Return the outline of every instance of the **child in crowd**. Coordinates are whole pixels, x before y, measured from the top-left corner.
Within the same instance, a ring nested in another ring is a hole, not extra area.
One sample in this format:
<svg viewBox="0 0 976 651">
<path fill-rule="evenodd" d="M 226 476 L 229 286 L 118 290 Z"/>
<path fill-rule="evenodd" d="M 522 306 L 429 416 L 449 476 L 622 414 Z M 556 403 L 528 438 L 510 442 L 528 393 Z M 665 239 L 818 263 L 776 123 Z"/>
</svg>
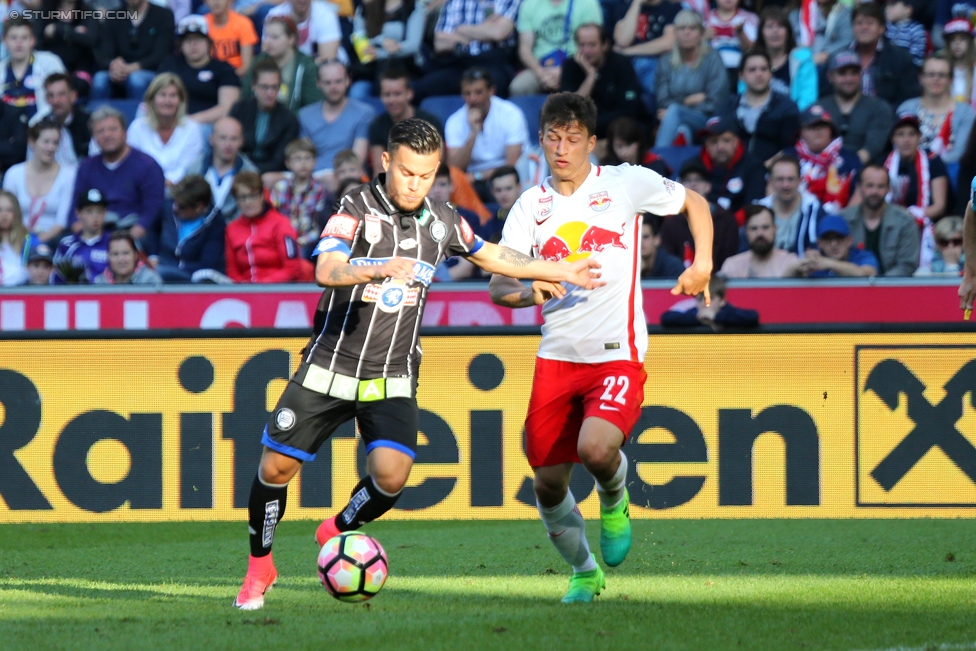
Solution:
<svg viewBox="0 0 976 651">
<path fill-rule="evenodd" d="M 350 179 L 357 179 L 362 182 L 366 182 L 363 171 L 363 164 L 355 153 L 350 149 L 346 149 L 338 152 L 333 160 L 333 165 L 334 175 L 336 179 L 336 187 L 341 184 L 343 180 Z"/>
<path fill-rule="evenodd" d="M 944 25 L 943 36 L 945 40 L 945 54 L 952 67 L 952 93 L 954 101 L 968 103 L 976 109 L 976 95 L 973 91 L 973 79 L 976 68 L 976 47 L 969 20 L 965 18 L 955 18 Z"/>
<path fill-rule="evenodd" d="M 50 246 L 46 243 L 40 242 L 31 248 L 28 254 L 27 261 L 28 285 L 45 285 L 50 284 L 53 267 L 53 252 Z"/>
<path fill-rule="evenodd" d="M 737 308 L 726 301 L 727 281 L 721 276 L 713 275 L 709 283 L 709 291 L 712 303 L 706 307 L 704 299 L 704 293 L 698 295 L 694 301 L 694 305 L 685 310 L 668 310 L 661 315 L 661 325 L 667 327 L 685 327 L 703 325 L 711 327 L 715 332 L 727 327 L 755 327 L 759 325 L 759 314 L 754 310 Z M 681 307 L 688 300 L 684 301 L 673 307 Z"/>
<path fill-rule="evenodd" d="M 706 36 L 710 41 L 710 46 L 719 53 L 729 76 L 729 88 L 736 88 L 738 83 L 738 69 L 742 54 L 751 48 L 758 37 L 759 19 L 757 15 L 739 7 L 739 0 L 716 0 L 716 7 L 708 16 L 705 22 Z"/>
<path fill-rule="evenodd" d="M 21 209 L 16 196 L 7 191 L 0 191 L 0 286 L 13 286 L 23 284 L 28 277 L 25 263 L 25 259 L 32 247 L 36 246 L 39 241 L 35 235 L 31 234 L 23 222 Z"/>
<path fill-rule="evenodd" d="M 963 220 L 956 216 L 947 216 L 937 222 L 934 228 L 935 249 L 931 260 L 919 266 L 914 275 L 919 276 L 960 276 L 966 259 L 963 250 Z"/>
<path fill-rule="evenodd" d="M 249 69 L 252 61 L 254 46 L 259 42 L 252 20 L 230 8 L 232 0 L 206 0 L 206 4 L 210 11 L 205 17 L 208 25 L 208 33 L 213 44 L 212 51 L 213 58 L 230 64 L 239 77 L 243 77 Z"/>
<path fill-rule="evenodd" d="M 108 248 L 109 234 L 104 230 L 104 226 L 108 201 L 99 189 L 92 188 L 79 196 L 76 208 L 78 220 L 81 225 L 80 232 L 69 235 L 61 240 L 55 253 L 52 280 L 55 284 L 84 282 L 89 284 L 108 267 Z"/>
<path fill-rule="evenodd" d="M 913 20 L 913 5 L 907 0 L 889 0 L 885 6 L 885 16 L 887 25 L 886 36 L 892 44 L 906 49 L 911 55 L 915 65 L 921 67 L 925 57 L 928 44 L 927 32 L 922 24 Z"/>
<path fill-rule="evenodd" d="M 291 178 L 285 178 L 275 183 L 270 192 L 270 203 L 274 209 L 289 220 L 298 236 L 298 244 L 304 258 L 308 259 L 318 241 L 320 232 L 315 219 L 316 214 L 322 211 L 327 204 L 327 193 L 322 183 L 313 178 L 313 174 L 316 157 L 316 148 L 309 139 L 297 139 L 288 144 L 285 150 L 285 165 L 291 173 Z M 339 174 L 339 167 L 334 170 Z"/>
</svg>

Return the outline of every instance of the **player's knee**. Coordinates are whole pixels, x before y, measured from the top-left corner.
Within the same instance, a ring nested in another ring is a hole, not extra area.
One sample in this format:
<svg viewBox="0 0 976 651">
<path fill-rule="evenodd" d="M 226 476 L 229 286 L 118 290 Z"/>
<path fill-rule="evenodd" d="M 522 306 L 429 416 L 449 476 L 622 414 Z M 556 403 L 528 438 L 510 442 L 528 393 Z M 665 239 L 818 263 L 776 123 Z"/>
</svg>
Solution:
<svg viewBox="0 0 976 651">
<path fill-rule="evenodd" d="M 534 478 L 533 483 L 533 489 L 537 499 L 543 506 L 551 506 L 560 503 L 565 497 L 567 487 L 561 483 L 554 483 L 537 474 Z"/>
<path fill-rule="evenodd" d="M 259 468 L 258 475 L 260 481 L 269 485 L 283 485 L 289 483 L 300 467 L 301 463 L 297 460 L 279 455 L 267 453 L 263 455 Z"/>
<path fill-rule="evenodd" d="M 409 469 L 405 472 L 399 472 L 378 474 L 373 476 L 374 485 L 382 491 L 390 495 L 394 495 L 398 493 L 404 488 L 409 474 Z"/>
<path fill-rule="evenodd" d="M 581 460 L 588 470 L 599 470 L 612 465 L 618 453 L 617 448 L 605 441 L 597 439 L 598 440 L 580 441 L 577 451 Z"/>
</svg>

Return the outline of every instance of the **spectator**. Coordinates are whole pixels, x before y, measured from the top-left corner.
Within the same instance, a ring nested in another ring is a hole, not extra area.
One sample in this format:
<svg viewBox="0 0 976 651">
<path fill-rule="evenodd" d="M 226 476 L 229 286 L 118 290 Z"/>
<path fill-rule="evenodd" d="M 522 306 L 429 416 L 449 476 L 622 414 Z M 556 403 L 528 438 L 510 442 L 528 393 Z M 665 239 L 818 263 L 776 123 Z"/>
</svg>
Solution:
<svg viewBox="0 0 976 651">
<path fill-rule="evenodd" d="M 661 317 L 661 325 L 665 327 L 691 327 L 702 325 L 708 326 L 715 331 L 719 331 L 727 327 L 755 327 L 759 325 L 759 314 L 754 310 L 738 308 L 726 301 L 727 284 L 723 276 L 713 275 L 709 283 L 709 292 L 711 296 L 710 306 L 705 304 L 703 293 L 695 297 L 695 306 L 686 311 L 670 310 L 663 313 Z"/>
<path fill-rule="evenodd" d="M 755 49 L 764 49 L 770 57 L 772 78 L 771 83 L 773 91 L 787 96 L 797 104 L 799 110 L 804 110 L 817 100 L 819 88 L 819 80 L 817 68 L 811 48 L 798 46 L 786 11 L 782 7 L 770 6 L 762 10 Z"/>
<path fill-rule="evenodd" d="M 26 112 L 18 108 L 0 101 L 0 173 L 4 172 L 12 166 L 26 160 L 28 119 Z"/>
<path fill-rule="evenodd" d="M 277 99 L 281 81 L 281 73 L 272 59 L 264 59 L 253 67 L 254 82 L 252 95 L 243 98 L 230 109 L 230 116 L 241 124 L 243 132 L 243 142 L 240 152 L 248 157 L 262 175 L 285 170 L 285 146 L 299 135 L 299 122 L 292 112 Z"/>
<path fill-rule="evenodd" d="M 329 191 L 335 189 L 336 185 L 331 165 L 336 153 L 344 149 L 352 149 L 360 160 L 365 160 L 368 150 L 368 130 L 375 114 L 369 104 L 348 97 L 349 79 L 345 65 L 337 61 L 331 61 L 320 66 L 318 73 L 319 87 L 325 98 L 322 102 L 305 107 L 298 114 L 301 136 L 310 139 L 315 146 L 317 154 L 315 173 Z"/>
<path fill-rule="evenodd" d="M 434 58 L 428 61 L 426 74 L 413 85 L 418 101 L 434 95 L 457 94 L 460 89 L 459 80 L 463 81 L 461 74 L 472 68 L 480 68 L 488 71 L 489 76 L 503 92 L 507 91 L 514 74 L 510 61 L 515 45 L 515 23 L 520 0 L 447 0 L 442 9 L 435 28 L 434 41 Z"/>
<path fill-rule="evenodd" d="M 642 126 L 634 119 L 627 117 L 620 117 L 613 121 L 607 128 L 607 153 L 601 161 L 601 165 L 618 165 L 623 164 L 640 165 L 652 170 L 665 177 L 669 178 L 673 175 L 673 171 L 664 159 L 648 149 L 647 138 Z"/>
<path fill-rule="evenodd" d="M 93 79 L 91 94 L 92 99 L 106 99 L 112 97 L 142 98 L 163 60 L 172 52 L 175 26 L 173 13 L 168 8 L 151 3 L 147 0 L 125 0 L 125 10 L 136 13 L 136 19 L 107 19 L 99 26 L 99 42 L 95 53 L 98 69 Z"/>
<path fill-rule="evenodd" d="M 90 283 L 108 267 L 108 245 L 109 235 L 104 229 L 108 200 L 98 189 L 92 188 L 82 192 L 76 205 L 78 222 L 81 226 L 80 231 L 68 235 L 60 240 L 54 256 L 54 272 L 51 280 L 56 284 L 67 283 Z"/>
<path fill-rule="evenodd" d="M 803 259 L 793 270 L 794 275 L 812 278 L 839 277 L 872 277 L 878 274 L 879 263 L 872 252 L 862 249 L 853 247 L 849 228 L 844 218 L 838 215 L 829 215 L 820 221 L 817 228 L 817 248 L 807 251 Z"/>
<path fill-rule="evenodd" d="M 684 137 L 685 144 L 691 144 L 693 137 L 715 113 L 726 100 L 729 93 L 728 79 L 721 57 L 707 45 L 704 38 L 705 30 L 701 16 L 689 10 L 681 10 L 674 20 L 675 36 L 675 46 L 670 55 L 661 55 L 656 76 L 656 102 L 659 124 L 655 143 L 656 147 L 672 146 L 680 131 Z"/>
<path fill-rule="evenodd" d="M 701 157 L 708 172 L 713 191 L 705 198 L 736 215 L 737 220 L 742 224 L 744 219 L 743 207 L 763 197 L 765 189 L 765 170 L 762 162 L 748 153 L 737 134 L 735 121 L 729 116 L 721 117 L 717 116 L 708 120 L 701 134 L 705 137 L 705 144 L 702 149 Z"/>
<path fill-rule="evenodd" d="M 976 3 L 972 0 L 937 0 L 937 6 L 930 36 L 934 46 L 939 49 L 944 43 L 944 31 L 951 19 L 961 18 L 968 21 L 976 14 Z"/>
<path fill-rule="evenodd" d="M 798 45 L 811 48 L 815 63 L 818 67 L 826 64 L 831 56 L 847 48 L 854 39 L 850 5 L 838 0 L 802 0 L 801 8 L 790 13 L 790 18 L 794 33 L 798 35 Z"/>
<path fill-rule="evenodd" d="M 882 100 L 862 94 L 862 75 L 860 58 L 853 52 L 843 51 L 831 58 L 828 76 L 834 93 L 820 98 L 819 103 L 832 118 L 847 148 L 856 151 L 863 165 L 874 159 L 885 150 L 894 119 L 893 111 L 890 105 Z"/>
<path fill-rule="evenodd" d="M 818 223 L 826 216 L 820 201 L 814 196 L 801 189 L 801 167 L 799 161 L 792 157 L 781 157 L 771 166 L 769 183 L 774 193 L 756 202 L 770 209 L 774 216 L 777 236 L 774 243 L 777 247 L 797 254 L 801 259 L 807 251 L 816 248 Z"/>
<path fill-rule="evenodd" d="M 479 268 L 469 261 L 459 256 L 454 256 L 440 263 L 435 270 L 435 279 L 442 281 L 481 280 L 486 279 Z M 435 180 L 428 194 L 428 199 L 433 201 L 447 202 L 454 190 L 449 169 L 442 164 L 435 172 Z M 477 215 L 463 208 L 457 208 L 458 213 L 470 224 L 476 225 L 480 223 Z M 500 231 L 497 236 L 500 238 Z M 506 168 L 498 168 L 502 170 Z"/>
<path fill-rule="evenodd" d="M 67 228 L 73 188 L 77 167 L 73 165 L 62 165 L 57 162 L 55 156 L 59 148 L 61 128 L 53 121 L 43 120 L 30 127 L 28 141 L 32 156 L 29 161 L 15 165 L 8 170 L 3 179 L 3 189 L 17 197 L 22 215 L 26 215 L 26 227 L 43 243 L 56 244 L 63 231 Z"/>
<path fill-rule="evenodd" d="M 354 67 L 354 76 L 357 80 L 351 88 L 350 95 L 359 99 L 375 94 L 381 74 L 391 68 L 398 68 L 418 76 L 421 72 L 422 61 L 421 50 L 426 17 L 424 2 L 415 0 L 369 0 L 357 8 L 353 24 L 354 43 L 363 43 L 362 47 L 357 47 L 360 64 Z"/>
<path fill-rule="evenodd" d="M 389 133 L 393 125 L 403 120 L 413 117 L 418 117 L 432 124 L 442 135 L 444 129 L 439 118 L 429 113 L 415 108 L 412 103 L 414 94 L 410 86 L 410 75 L 404 68 L 389 67 L 379 77 L 380 91 L 380 98 L 386 110 L 374 118 L 369 128 L 369 161 L 374 174 L 379 174 L 383 169 L 381 159 L 382 154 L 386 149 Z"/>
<path fill-rule="evenodd" d="M 458 208 L 463 208 L 477 214 L 483 222 L 491 218 L 491 213 L 479 196 L 467 174 L 461 169 L 448 163 L 446 151 L 442 150 L 441 160 L 443 165 L 449 168 L 453 190 L 450 197 L 450 202 Z"/>
<path fill-rule="evenodd" d="M 915 66 L 921 66 L 928 47 L 928 35 L 924 26 L 913 18 L 914 9 L 912 3 L 906 0 L 888 0 L 884 8 L 886 23 L 886 38 L 894 45 L 908 51 Z"/>
<path fill-rule="evenodd" d="M 49 75 L 56 73 L 64 73 L 65 69 L 61 60 L 52 52 L 34 51 L 36 41 L 31 23 L 26 18 L 7 18 L 3 23 L 2 34 L 6 56 L 0 60 L 0 71 L 3 75 L 3 81 L 0 87 L 0 101 L 23 111 L 29 118 L 37 112 L 46 112 L 50 109 L 45 96 L 44 82 Z"/>
<path fill-rule="evenodd" d="M 715 0 L 716 7 L 714 11 L 710 12 L 705 23 L 712 49 L 716 50 L 721 57 L 729 79 L 729 87 L 734 87 L 737 81 L 737 72 L 741 61 L 742 53 L 752 48 L 758 36 L 759 19 L 754 13 L 741 9 L 739 0 Z"/>
<path fill-rule="evenodd" d="M 857 153 L 845 147 L 831 116 L 820 104 L 814 104 L 801 115 L 800 137 L 795 147 L 784 150 L 784 156 L 795 157 L 799 160 L 803 187 L 821 202 L 826 213 L 837 213 L 847 206 L 855 188 L 857 175 L 862 165 Z"/>
<path fill-rule="evenodd" d="M 487 181 L 495 169 L 504 165 L 514 166 L 528 146 L 529 138 L 525 116 L 515 104 L 495 96 L 495 86 L 489 72 L 482 68 L 474 68 L 464 72 L 461 83 L 462 95 L 465 105 L 449 117 L 445 126 L 446 143 L 449 163 L 466 172 L 482 200 L 487 201 L 491 199 Z"/>
<path fill-rule="evenodd" d="M 327 202 L 327 193 L 323 185 L 313 177 L 316 154 L 315 146 L 308 139 L 299 139 L 288 144 L 285 151 L 287 169 L 291 172 L 291 177 L 277 181 L 270 192 L 270 202 L 272 207 L 288 219 L 297 235 L 297 241 L 304 257 L 308 258 L 318 241 L 319 232 L 315 218 L 317 214 L 325 209 Z"/>
<path fill-rule="evenodd" d="M 190 174 L 202 176 L 210 185 L 213 203 L 223 219 L 228 223 L 239 216 L 239 210 L 230 191 L 234 177 L 242 171 L 258 171 L 257 166 L 247 157 L 241 153 L 243 134 L 241 124 L 231 116 L 219 119 L 215 124 L 210 139 L 210 155 L 201 157 L 190 170 Z"/>
<path fill-rule="evenodd" d="M 253 59 L 254 47 L 259 41 L 252 20 L 231 9 L 231 0 L 205 0 L 209 11 L 205 17 L 207 25 L 207 33 L 211 41 L 214 59 L 228 63 L 240 78 L 244 76 L 250 68 Z"/>
<path fill-rule="evenodd" d="M 660 220 L 645 218 L 642 224 L 641 255 L 641 279 L 676 279 L 685 271 L 685 267 L 681 259 L 660 248 Z M 657 232 L 653 229 L 657 224 Z"/>
<path fill-rule="evenodd" d="M 886 195 L 891 191 L 888 171 L 881 165 L 869 164 L 860 172 L 859 189 L 863 199 L 859 205 L 849 207 L 842 213 L 850 228 L 854 246 L 872 252 L 879 262 L 881 274 L 887 276 L 911 276 L 919 265 L 920 243 L 919 228 L 914 218 L 905 209 L 886 201 Z"/>
<path fill-rule="evenodd" d="M 795 103 L 785 95 L 773 92 L 771 85 L 771 64 L 768 54 L 762 50 L 749 50 L 740 58 L 739 76 L 746 87 L 742 94 L 731 97 L 725 111 L 736 121 L 738 134 L 743 141 L 747 152 L 768 165 L 771 159 L 785 148 L 794 143 L 799 129 L 799 112 Z"/>
<path fill-rule="evenodd" d="M 194 163 L 203 153 L 204 141 L 199 124 L 187 117 L 187 93 L 180 78 L 173 73 L 159 73 L 148 86 L 144 99 L 145 114 L 135 119 L 128 129 L 127 140 L 129 145 L 151 156 L 163 170 L 167 185 L 171 185 L 180 181 Z"/>
<path fill-rule="evenodd" d="M 170 57 L 160 65 L 160 73 L 173 73 L 182 81 L 185 90 L 188 118 L 200 124 L 210 125 L 218 119 L 227 115 L 231 107 L 240 97 L 240 82 L 231 64 L 212 58 L 210 53 L 213 43 L 208 34 L 207 20 L 200 16 L 190 15 L 180 21 L 177 33 L 179 37 L 179 53 Z"/>
<path fill-rule="evenodd" d="M 611 50 L 611 43 L 604 28 L 597 24 L 585 24 L 576 29 L 575 38 L 577 50 L 575 55 L 562 66 L 560 89 L 593 99 L 598 109 L 595 135 L 600 139 L 606 138 L 606 130 L 610 123 L 620 117 L 638 118 L 643 112 L 641 101 L 641 87 L 629 59 L 623 55 Z"/>
<path fill-rule="evenodd" d="M 579 27 L 585 24 L 603 25 L 603 14 L 598 0 L 523 0 L 519 9 L 517 25 L 519 59 L 525 67 L 512 81 L 509 90 L 511 95 L 528 95 L 559 90 L 562 66 L 577 54 L 577 44 L 574 37 Z"/>
<path fill-rule="evenodd" d="M 956 102 L 963 102 L 969 104 L 971 108 L 976 109 L 976 96 L 973 85 L 974 69 L 976 69 L 976 48 L 969 21 L 965 19 L 955 19 L 946 24 L 943 32 L 946 43 L 944 55 L 950 63 L 952 71 L 952 79 L 951 90 L 953 98 Z"/>
<path fill-rule="evenodd" d="M 28 278 L 25 284 L 32 285 L 46 285 L 50 284 L 53 270 L 53 252 L 49 244 L 39 243 L 30 248 L 27 257 L 27 270 Z"/>
<path fill-rule="evenodd" d="M 257 65 L 264 61 L 273 61 L 281 72 L 281 84 L 277 100 L 294 113 L 306 106 L 319 102 L 323 99 L 322 94 L 317 85 L 317 66 L 312 58 L 297 49 L 298 31 L 293 21 L 285 16 L 271 18 L 265 23 L 261 43 L 261 55 L 256 58 L 251 70 L 242 81 L 242 92 L 245 97 L 250 91 Z"/>
<path fill-rule="evenodd" d="M 95 49 L 99 33 L 98 22 L 82 0 L 42 0 L 41 5 L 41 18 L 35 21 L 33 26 L 37 43 L 37 50 L 49 52 L 57 57 L 70 73 L 76 89 L 81 95 L 88 96 L 96 68 L 95 57 Z"/>
<path fill-rule="evenodd" d="M 680 4 L 666 0 L 632 0 L 623 18 L 613 27 L 614 49 L 624 55 L 630 57 L 637 77 L 645 93 L 652 98 L 656 96 L 655 80 L 659 57 L 674 50 L 675 34 L 674 21 L 681 8 Z"/>
<path fill-rule="evenodd" d="M 137 241 L 149 234 L 155 234 L 159 224 L 159 214 L 164 195 L 165 181 L 162 169 L 151 156 L 128 145 L 126 141 L 125 118 L 119 111 L 108 106 L 101 106 L 93 112 L 90 123 L 94 140 L 100 152 L 80 162 L 72 195 L 76 205 L 90 188 L 98 189 L 108 200 L 108 222 L 119 228 L 129 228 L 130 232 Z"/>
<path fill-rule="evenodd" d="M 31 234 L 23 223 L 22 216 L 17 198 L 7 191 L 0 191 L 0 286 L 8 287 L 22 284 L 28 279 L 27 260 L 30 251 L 39 244 L 38 240 Z"/>
<path fill-rule="evenodd" d="M 260 176 L 255 173 L 244 172 L 235 177 L 232 190 L 241 210 L 241 217 L 227 225 L 225 251 L 227 274 L 235 283 L 271 283 L 294 282 L 301 279 L 303 270 L 296 240 L 297 236 L 289 221 L 266 202 Z"/>
<path fill-rule="evenodd" d="M 919 276 L 948 276 L 957 277 L 961 275 L 965 262 L 965 257 L 963 249 L 963 221 L 960 217 L 950 216 L 942 219 L 935 225 L 934 232 L 935 250 L 932 259 L 925 264 L 919 266 L 914 275 Z"/>
<path fill-rule="evenodd" d="M 893 128 L 891 140 L 893 149 L 884 163 L 891 180 L 891 202 L 906 208 L 916 219 L 921 227 L 926 218 L 935 221 L 945 214 L 948 197 L 949 186 L 946 168 L 940 157 L 929 154 L 921 149 L 921 126 L 916 116 L 912 114 L 901 115 Z"/>
<path fill-rule="evenodd" d="M 918 69 L 912 62 L 911 56 L 907 51 L 892 44 L 884 35 L 886 29 L 882 8 L 873 2 L 859 4 L 853 9 L 852 16 L 854 39 L 850 49 L 860 57 L 861 68 L 864 72 L 862 80 L 862 91 L 864 95 L 884 100 L 891 106 L 897 106 L 908 99 L 919 96 L 920 90 L 917 79 Z"/>
<path fill-rule="evenodd" d="M 265 25 L 274 18 L 281 16 L 290 18 L 296 26 L 299 37 L 297 44 L 298 49 L 305 54 L 314 58 L 318 65 L 341 56 L 345 59 L 345 52 L 340 50 L 339 46 L 342 35 L 337 9 L 334 3 L 308 0 L 286 0 L 269 11 L 266 18 Z"/>
<path fill-rule="evenodd" d="M 521 194 L 522 188 L 519 174 L 515 167 L 509 166 L 502 166 L 495 170 L 490 179 L 490 189 L 494 200 L 492 204 L 493 212 L 488 220 L 483 220 L 476 214 L 471 211 L 465 210 L 462 214 L 469 222 L 473 229 L 482 239 L 496 243 L 500 241 L 505 222 L 509 213 Z"/>
<path fill-rule="evenodd" d="M 721 269 L 725 260 L 738 252 L 740 241 L 739 227 L 734 215 L 710 201 L 710 207 L 713 223 L 713 270 Z M 678 214 L 665 220 L 660 230 L 661 245 L 665 251 L 682 260 L 684 266 L 689 266 L 694 259 L 695 246 L 686 214 Z M 705 197 L 710 196 L 712 188 L 708 172 L 700 158 L 693 157 L 684 162 L 680 170 L 678 180 L 687 188 Z"/>
<path fill-rule="evenodd" d="M 897 110 L 897 115 L 914 114 L 920 123 L 922 137 L 921 148 L 934 156 L 939 156 L 946 165 L 958 163 L 961 157 L 976 115 L 968 102 L 959 102 L 954 100 L 950 90 L 951 68 L 949 62 L 940 56 L 931 56 L 925 59 L 920 76 L 922 91 L 921 97 L 908 100 L 900 105 Z"/>
<path fill-rule="evenodd" d="M 93 284 L 138 285 L 148 285 L 159 286 L 163 282 L 160 275 L 141 259 L 141 254 L 138 250 L 132 236 L 125 230 L 111 232 L 108 242 L 108 267 L 100 274 L 94 278 Z"/>
<path fill-rule="evenodd" d="M 172 201 L 167 203 L 158 247 L 152 250 L 154 255 L 150 258 L 156 265 L 156 269 L 166 283 L 205 282 L 219 280 L 225 269 L 225 221 L 214 203 L 209 183 L 198 175 L 189 175 L 171 188 Z"/>
<path fill-rule="evenodd" d="M 75 104 L 77 100 L 77 93 L 71 84 L 70 78 L 62 73 L 53 73 L 46 78 L 44 83 L 46 98 L 50 108 L 46 111 L 37 113 L 31 120 L 31 125 L 47 118 L 59 125 L 61 135 L 59 148 L 55 155 L 55 160 L 62 165 L 76 165 L 82 159 L 88 156 L 91 137 L 89 122 L 90 116 L 84 108 Z"/>
<path fill-rule="evenodd" d="M 768 207 L 756 204 L 745 208 L 745 232 L 749 250 L 727 258 L 721 268 L 720 274 L 728 278 L 780 278 L 794 274 L 794 270 L 799 263 L 796 254 L 776 247 L 777 230 L 772 211 Z"/>
</svg>

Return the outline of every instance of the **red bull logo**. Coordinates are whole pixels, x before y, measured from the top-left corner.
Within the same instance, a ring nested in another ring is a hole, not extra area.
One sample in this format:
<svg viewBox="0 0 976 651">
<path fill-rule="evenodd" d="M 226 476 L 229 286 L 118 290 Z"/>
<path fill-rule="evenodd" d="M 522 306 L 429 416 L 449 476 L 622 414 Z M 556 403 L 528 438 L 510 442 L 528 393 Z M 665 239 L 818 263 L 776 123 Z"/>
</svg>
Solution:
<svg viewBox="0 0 976 651">
<path fill-rule="evenodd" d="M 587 224 L 583 222 L 569 222 L 559 227 L 554 236 L 550 237 L 540 248 L 540 257 L 545 260 L 556 261 L 566 260 L 570 262 L 580 259 L 589 257 L 592 252 L 600 252 L 612 247 L 624 249 L 629 248 L 622 242 L 622 233 Z"/>
<path fill-rule="evenodd" d="M 594 193 L 589 195 L 589 202 L 588 204 L 590 208 L 598 212 L 602 212 L 606 210 L 610 207 L 612 200 L 607 191 L 600 191 L 602 192 Z"/>
</svg>

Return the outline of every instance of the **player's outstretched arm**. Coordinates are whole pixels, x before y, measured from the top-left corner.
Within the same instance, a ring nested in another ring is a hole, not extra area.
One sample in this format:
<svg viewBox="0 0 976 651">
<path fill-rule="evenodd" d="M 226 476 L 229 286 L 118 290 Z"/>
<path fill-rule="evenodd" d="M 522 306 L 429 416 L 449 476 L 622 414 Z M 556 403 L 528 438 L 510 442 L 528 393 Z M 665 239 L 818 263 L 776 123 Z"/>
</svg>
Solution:
<svg viewBox="0 0 976 651">
<path fill-rule="evenodd" d="M 706 305 L 710 304 L 710 297 L 708 287 L 713 265 L 712 260 L 713 225 L 709 206 L 707 200 L 699 194 L 686 188 L 686 197 L 682 212 L 686 213 L 695 245 L 695 257 L 693 263 L 679 277 L 675 286 L 670 292 L 675 295 L 683 294 L 691 296 L 696 296 L 703 291 Z"/>
<path fill-rule="evenodd" d="M 315 276 L 318 285 L 324 287 L 344 287 L 389 278 L 401 279 L 407 281 L 412 281 L 415 261 L 400 257 L 392 258 L 381 265 L 372 265 L 356 266 L 348 263 L 349 258 L 343 253 L 337 252 L 321 253 L 317 260 Z"/>
<path fill-rule="evenodd" d="M 600 264 L 595 260 L 589 258 L 570 263 L 563 263 L 536 259 L 507 247 L 503 247 L 486 241 L 476 252 L 467 258 L 487 272 L 504 275 L 513 278 L 521 278 L 547 281 L 557 283 L 566 282 L 585 289 L 594 289 L 605 284 L 600 278 Z"/>
<path fill-rule="evenodd" d="M 498 305 L 511 308 L 520 308 L 540 305 L 552 298 L 561 298 L 565 296 L 566 290 L 561 284 L 545 281 L 533 281 L 531 287 L 527 287 L 518 280 L 499 274 L 493 274 L 489 283 L 489 293 L 493 302 Z"/>
<path fill-rule="evenodd" d="M 965 260 L 962 283 L 959 290 L 960 304 L 960 309 L 971 310 L 976 296 L 976 214 L 974 214 L 973 204 L 970 200 L 965 212 L 963 227 L 963 248 Z"/>
</svg>

